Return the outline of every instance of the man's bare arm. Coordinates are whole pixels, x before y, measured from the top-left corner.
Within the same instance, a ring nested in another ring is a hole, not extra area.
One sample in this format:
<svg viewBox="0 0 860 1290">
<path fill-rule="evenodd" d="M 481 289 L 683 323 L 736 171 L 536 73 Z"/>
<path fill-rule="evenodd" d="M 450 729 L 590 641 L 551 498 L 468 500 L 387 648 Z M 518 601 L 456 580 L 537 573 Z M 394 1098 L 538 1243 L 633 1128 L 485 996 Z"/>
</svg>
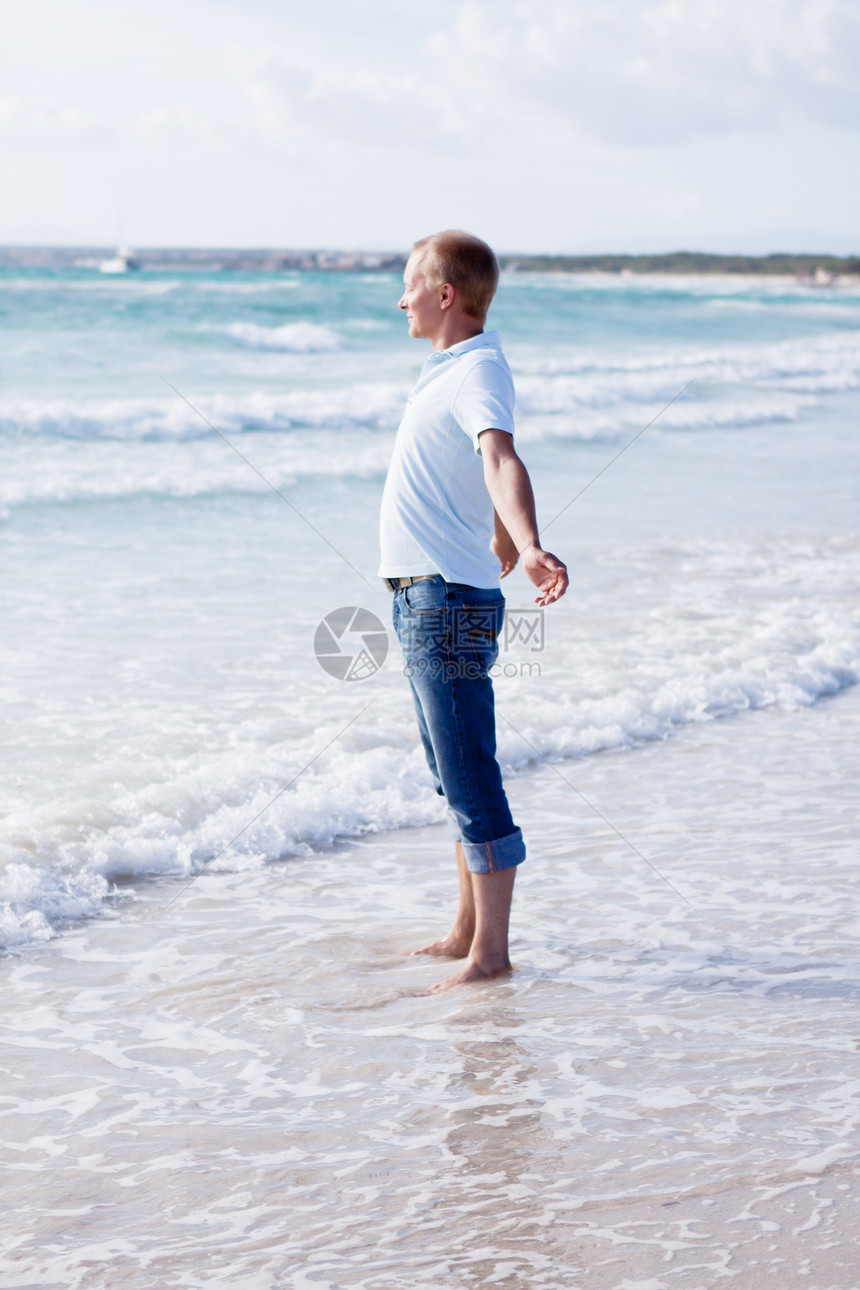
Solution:
<svg viewBox="0 0 860 1290">
<path fill-rule="evenodd" d="M 493 552 L 501 562 L 501 578 L 506 577 L 515 567 L 519 558 L 519 552 L 513 540 L 499 517 L 498 512 L 494 510 L 494 535 L 490 545 Z"/>
<path fill-rule="evenodd" d="M 540 592 L 534 602 L 545 605 L 559 599 L 565 592 L 569 584 L 566 565 L 554 555 L 541 547 L 537 524 L 533 491 L 527 470 L 515 451 L 511 435 L 499 429 L 489 429 L 482 432 L 479 439 L 486 483 L 492 499 L 497 517 L 521 557 L 524 571 Z M 495 544 L 498 539 L 499 527 L 497 522 Z"/>
</svg>

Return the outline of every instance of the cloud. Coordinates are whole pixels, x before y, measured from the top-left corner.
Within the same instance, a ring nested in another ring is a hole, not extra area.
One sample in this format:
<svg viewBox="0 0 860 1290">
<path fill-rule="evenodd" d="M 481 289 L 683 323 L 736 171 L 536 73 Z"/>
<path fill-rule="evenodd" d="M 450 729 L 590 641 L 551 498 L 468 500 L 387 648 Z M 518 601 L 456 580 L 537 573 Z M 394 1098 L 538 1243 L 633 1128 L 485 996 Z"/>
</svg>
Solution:
<svg viewBox="0 0 860 1290">
<path fill-rule="evenodd" d="M 360 145 L 372 147 L 422 146 L 456 142 L 462 126 L 451 113 L 444 111 L 444 93 L 433 66 L 421 74 L 402 75 L 380 67 L 314 68 L 311 61 L 292 52 L 258 52 L 235 48 L 228 53 L 227 66 L 261 139 L 292 151 L 326 142 L 340 146 Z"/>
<path fill-rule="evenodd" d="M 0 135 L 17 175 L 0 215 L 7 229 L 34 228 L 48 208 L 63 212 L 70 230 L 104 227 L 104 189 L 121 169 L 137 216 L 133 237 L 142 240 L 390 246 L 406 242 L 416 228 L 457 224 L 484 229 L 501 244 L 545 249 L 616 244 L 680 245 L 716 228 L 727 235 L 777 228 L 849 228 L 858 222 L 859 188 L 850 162 L 851 134 L 860 124 L 860 0 L 436 0 L 428 6 L 342 0 L 298 7 L 261 0 L 152 0 L 143 26 L 110 0 L 31 0 L 15 8 L 7 41 Z M 168 182 L 175 197 L 168 206 L 161 196 Z"/>
<path fill-rule="evenodd" d="M 517 18 L 501 29 L 488 4 L 466 4 L 453 29 L 432 40 L 434 55 L 447 72 L 451 87 L 466 92 L 472 86 L 480 107 L 492 100 L 507 116 L 552 117 L 578 133 L 617 145 L 683 144 L 705 135 L 745 130 L 779 130 L 796 124 L 854 127 L 860 124 L 860 6 L 839 0 L 649 0 L 634 4 L 566 0 L 541 6 L 523 5 Z"/>
<path fill-rule="evenodd" d="M 860 6 L 843 0 L 578 0 L 537 0 L 513 6 L 468 0 L 440 30 L 429 12 L 423 41 L 416 42 L 404 73 L 387 48 L 357 64 L 333 56 L 324 62 L 297 49 L 234 52 L 230 69 L 260 137 L 291 149 L 316 144 L 503 150 L 514 139 L 541 147 L 549 139 L 579 139 L 624 146 L 673 145 L 727 132 L 785 130 L 798 124 L 851 127 L 860 124 Z"/>
<path fill-rule="evenodd" d="M 62 147 L 72 142 L 84 142 L 96 139 L 102 134 L 98 115 L 74 104 L 67 104 L 39 96 L 21 96 L 11 95 L 0 99 L 0 135 L 19 145 L 46 145 Z"/>
<path fill-rule="evenodd" d="M 179 146 L 183 143 L 193 146 L 217 147 L 218 135 L 214 122 L 203 112 L 196 107 L 183 101 L 175 101 L 137 113 L 123 132 L 124 142 L 142 145 L 156 150 Z"/>
</svg>

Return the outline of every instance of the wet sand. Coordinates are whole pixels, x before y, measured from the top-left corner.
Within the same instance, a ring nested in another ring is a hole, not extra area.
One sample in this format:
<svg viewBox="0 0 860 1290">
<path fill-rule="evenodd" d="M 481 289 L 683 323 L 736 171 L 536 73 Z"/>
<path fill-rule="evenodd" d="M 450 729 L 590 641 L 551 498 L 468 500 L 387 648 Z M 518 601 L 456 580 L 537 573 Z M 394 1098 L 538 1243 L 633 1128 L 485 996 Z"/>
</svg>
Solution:
<svg viewBox="0 0 860 1290">
<path fill-rule="evenodd" d="M 244 1290 L 502 1287 L 506 1290 L 701 1290 L 725 1283 L 752 1290 L 854 1290 L 858 1282 L 860 905 L 857 888 L 856 764 L 860 735 L 860 687 L 806 710 L 755 713 L 686 729 L 667 742 L 542 768 L 509 784 L 531 851 L 516 883 L 512 978 L 431 998 L 423 992 L 451 968 L 404 953 L 445 928 L 454 900 L 453 857 L 444 827 L 399 831 L 252 872 L 208 872 L 176 899 L 183 883 L 159 881 L 119 895 L 111 912 L 2 963 L 3 1206 L 7 1213 L 0 1265 L 0 1287 L 240 1287 Z M 637 849 L 586 807 L 560 773 Z"/>
</svg>

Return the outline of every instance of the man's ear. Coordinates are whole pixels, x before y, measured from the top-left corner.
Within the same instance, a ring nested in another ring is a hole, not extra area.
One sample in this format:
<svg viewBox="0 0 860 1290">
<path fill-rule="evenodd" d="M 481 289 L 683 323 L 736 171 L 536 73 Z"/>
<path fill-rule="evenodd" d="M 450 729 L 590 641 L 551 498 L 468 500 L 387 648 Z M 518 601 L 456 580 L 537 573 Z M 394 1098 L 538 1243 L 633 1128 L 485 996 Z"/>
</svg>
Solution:
<svg viewBox="0 0 860 1290">
<path fill-rule="evenodd" d="M 456 298 L 456 288 L 450 283 L 442 283 L 440 290 L 440 304 L 443 309 L 450 308 L 453 304 Z"/>
</svg>

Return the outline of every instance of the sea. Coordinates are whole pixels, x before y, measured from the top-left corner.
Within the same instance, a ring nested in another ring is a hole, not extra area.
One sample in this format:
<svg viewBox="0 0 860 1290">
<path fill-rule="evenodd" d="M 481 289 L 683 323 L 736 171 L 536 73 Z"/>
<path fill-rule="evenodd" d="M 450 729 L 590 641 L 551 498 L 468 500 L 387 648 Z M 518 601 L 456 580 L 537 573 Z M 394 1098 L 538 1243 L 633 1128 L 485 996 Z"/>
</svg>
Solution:
<svg viewBox="0 0 860 1290">
<path fill-rule="evenodd" d="M 3 775 L 0 784 L 0 1131 L 10 1229 L 0 1248 L 0 1287 L 449 1288 L 667 1290 L 708 1286 L 854 1290 L 860 1150 L 860 915 L 856 778 L 860 737 L 860 284 L 811 287 L 786 278 L 505 273 L 487 326 L 500 330 L 517 388 L 517 446 L 533 478 L 544 545 L 568 562 L 572 586 L 563 601 L 542 611 L 520 570 L 503 582 L 509 612 L 495 677 L 499 755 L 530 856 L 517 877 L 510 979 L 428 996 L 449 967 L 406 952 L 447 928 L 455 887 L 451 844 L 423 760 L 378 562 L 377 511 L 397 423 L 429 348 L 408 337 L 395 273 L 0 269 L 0 570 Z"/>
</svg>

